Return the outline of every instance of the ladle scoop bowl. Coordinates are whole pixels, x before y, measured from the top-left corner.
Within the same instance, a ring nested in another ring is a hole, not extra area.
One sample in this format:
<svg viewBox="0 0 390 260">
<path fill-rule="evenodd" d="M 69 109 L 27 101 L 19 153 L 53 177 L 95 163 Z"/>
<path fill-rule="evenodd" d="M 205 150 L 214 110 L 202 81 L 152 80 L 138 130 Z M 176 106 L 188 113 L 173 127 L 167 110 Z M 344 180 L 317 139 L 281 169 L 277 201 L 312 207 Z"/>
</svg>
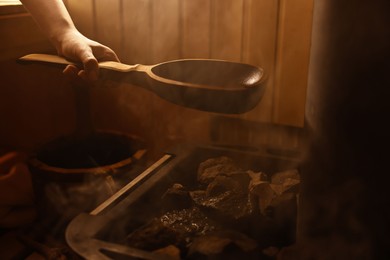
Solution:
<svg viewBox="0 0 390 260">
<path fill-rule="evenodd" d="M 100 79 L 111 80 L 120 83 L 126 83 L 145 88 L 153 92 L 162 98 L 178 105 L 209 112 L 232 114 L 239 114 L 249 111 L 255 107 L 261 99 L 264 93 L 265 84 L 265 78 L 263 69 L 252 65 L 221 60 L 209 59 L 180 59 L 161 63 L 154 65 L 143 65 L 139 64 L 133 65 L 110 61 L 99 63 L 100 73 Z M 40 54 L 32 54 L 19 58 L 23 61 L 41 62 L 66 65 L 71 64 L 80 65 L 56 55 Z"/>
</svg>

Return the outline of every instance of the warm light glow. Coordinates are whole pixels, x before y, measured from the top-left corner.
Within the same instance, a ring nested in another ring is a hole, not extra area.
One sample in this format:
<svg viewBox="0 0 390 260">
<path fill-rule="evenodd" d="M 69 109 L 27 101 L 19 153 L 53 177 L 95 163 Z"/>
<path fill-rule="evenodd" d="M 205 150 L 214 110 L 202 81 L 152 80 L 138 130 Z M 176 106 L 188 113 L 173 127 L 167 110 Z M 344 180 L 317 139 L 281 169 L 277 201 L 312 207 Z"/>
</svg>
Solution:
<svg viewBox="0 0 390 260">
<path fill-rule="evenodd" d="M 17 0 L 0 0 L 0 6 L 4 6 L 15 5 L 21 5 L 21 2 Z"/>
<path fill-rule="evenodd" d="M 245 84 L 251 86 L 253 85 L 261 79 L 259 78 L 263 75 L 260 73 L 253 73 L 250 77 L 249 76 L 245 82 Z"/>
</svg>

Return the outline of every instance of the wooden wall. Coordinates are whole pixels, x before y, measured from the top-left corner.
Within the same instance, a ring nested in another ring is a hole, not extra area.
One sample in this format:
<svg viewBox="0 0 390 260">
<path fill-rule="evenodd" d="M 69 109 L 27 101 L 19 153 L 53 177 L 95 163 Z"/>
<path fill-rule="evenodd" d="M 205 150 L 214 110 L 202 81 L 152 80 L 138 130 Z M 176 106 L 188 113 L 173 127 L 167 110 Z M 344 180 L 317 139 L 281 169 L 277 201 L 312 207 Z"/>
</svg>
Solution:
<svg viewBox="0 0 390 260">
<path fill-rule="evenodd" d="M 75 110 L 73 106 L 73 94 L 70 87 L 66 82 L 61 71 L 55 68 L 39 66 L 22 65 L 17 62 L 18 57 L 34 52 L 56 52 L 49 42 L 43 35 L 36 25 L 31 16 L 26 12 L 22 6 L 0 6 L 0 127 L 0 149 L 17 149 L 30 150 L 52 138 L 73 131 L 74 126 Z"/>
<path fill-rule="evenodd" d="M 79 29 L 87 35 L 109 46 L 117 52 L 122 62 L 129 63 L 153 64 L 173 59 L 186 58 L 216 58 L 244 62 L 263 67 L 268 75 L 267 88 L 265 96 L 256 108 L 240 117 L 250 120 L 303 127 L 304 119 L 304 111 L 309 57 L 313 0 L 83 0 L 66 0 L 67 6 Z"/>
<path fill-rule="evenodd" d="M 249 112 L 236 116 L 217 115 L 180 107 L 165 101 L 150 92 L 136 86 L 107 84 L 98 86 L 91 90 L 91 109 L 95 127 L 121 130 L 143 136 L 157 147 L 164 147 L 172 143 L 188 140 L 195 142 L 215 141 L 222 142 L 258 144 L 279 143 L 288 138 L 292 146 L 298 146 L 299 131 L 284 126 L 294 126 L 299 128 L 303 127 L 308 61 L 309 61 L 312 0 L 82 0 L 64 0 L 78 29 L 87 36 L 109 46 L 116 51 L 122 62 L 130 64 L 152 64 L 173 59 L 186 58 L 215 58 L 250 63 L 264 68 L 268 76 L 265 96 L 256 108 Z M 59 70 L 37 65 L 26 67 L 16 63 L 17 58 L 28 53 L 54 51 L 49 42 L 42 35 L 28 14 L 20 11 L 13 13 L 0 13 L 0 31 L 2 39 L 0 46 L 0 75 L 2 79 L 0 93 L 0 146 L 8 146 L 30 148 L 56 136 L 74 131 L 74 93 Z M 242 126 L 237 119 L 244 119 L 248 122 L 268 125 L 263 128 Z M 214 128 L 213 134 L 214 138 L 210 135 L 210 128 Z M 281 126 L 276 128 L 269 125 Z"/>
<path fill-rule="evenodd" d="M 313 0 L 87 0 L 83 1 L 66 0 L 67 7 L 80 30 L 88 36 L 95 39 L 112 48 L 117 52 L 122 62 L 130 64 L 152 64 L 173 59 L 188 58 L 216 58 L 248 63 L 264 68 L 268 76 L 266 94 L 256 108 L 249 112 L 236 116 L 224 116 L 227 120 L 221 120 L 220 115 L 205 113 L 175 106 L 138 87 L 119 86 L 94 91 L 95 100 L 99 100 L 99 104 L 95 104 L 95 122 L 102 127 L 113 126 L 137 132 L 136 125 L 143 134 L 148 133 L 151 140 L 169 139 L 173 142 L 184 140 L 202 141 L 210 139 L 209 126 L 221 131 L 213 134 L 218 142 L 279 145 L 281 141 L 288 139 L 291 144 L 296 147 L 300 144 L 300 132 L 288 127 L 303 127 L 309 59 Z M 278 132 L 275 127 L 257 127 L 254 132 L 228 118 L 242 119 L 262 125 L 277 125 Z"/>
</svg>

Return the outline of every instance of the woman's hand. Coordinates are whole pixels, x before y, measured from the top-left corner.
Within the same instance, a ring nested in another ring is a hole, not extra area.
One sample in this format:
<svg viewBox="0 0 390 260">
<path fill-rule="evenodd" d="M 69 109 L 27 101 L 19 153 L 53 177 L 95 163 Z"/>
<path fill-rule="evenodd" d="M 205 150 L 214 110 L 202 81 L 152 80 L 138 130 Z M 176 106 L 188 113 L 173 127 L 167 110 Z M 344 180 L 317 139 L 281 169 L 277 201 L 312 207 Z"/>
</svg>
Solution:
<svg viewBox="0 0 390 260">
<path fill-rule="evenodd" d="M 119 62 L 118 58 L 114 51 L 108 47 L 97 42 L 89 39 L 80 33 L 75 29 L 63 34 L 60 39 L 56 44 L 56 48 L 59 55 L 71 60 L 78 62 L 78 61 L 83 64 L 83 68 L 80 69 L 73 65 L 69 65 L 64 69 L 64 73 L 71 77 L 74 77 L 74 75 L 78 75 L 83 79 L 88 81 L 92 81 L 97 80 L 99 67 L 98 66 L 98 62 L 103 61 L 115 61 Z"/>
<path fill-rule="evenodd" d="M 86 80 L 91 81 L 96 80 L 98 75 L 98 61 L 119 61 L 117 56 L 113 50 L 95 41 L 89 39 L 80 33 L 76 28 L 62 0 L 21 0 L 24 6 L 30 13 L 42 31 L 54 45 L 59 55 L 76 62 L 81 62 L 84 68 L 80 69 L 75 66 L 68 66 L 63 73 L 73 76 L 77 75 Z"/>
</svg>

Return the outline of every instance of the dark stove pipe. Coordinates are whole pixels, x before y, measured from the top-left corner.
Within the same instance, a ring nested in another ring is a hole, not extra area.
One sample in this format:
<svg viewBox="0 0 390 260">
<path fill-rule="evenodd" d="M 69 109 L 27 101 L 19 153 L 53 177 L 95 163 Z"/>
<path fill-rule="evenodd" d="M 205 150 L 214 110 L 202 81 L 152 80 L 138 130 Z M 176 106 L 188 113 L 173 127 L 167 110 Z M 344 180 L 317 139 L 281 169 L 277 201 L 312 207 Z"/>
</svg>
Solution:
<svg viewBox="0 0 390 260">
<path fill-rule="evenodd" d="M 390 206 L 390 151 L 389 139 L 390 87 L 390 0 L 316 0 L 314 7 L 314 18 L 308 92 L 306 108 L 306 124 L 309 138 L 307 156 L 302 167 L 302 188 L 300 202 L 298 245 L 302 246 L 298 259 L 382 259 L 390 256 L 389 210 Z"/>
</svg>

